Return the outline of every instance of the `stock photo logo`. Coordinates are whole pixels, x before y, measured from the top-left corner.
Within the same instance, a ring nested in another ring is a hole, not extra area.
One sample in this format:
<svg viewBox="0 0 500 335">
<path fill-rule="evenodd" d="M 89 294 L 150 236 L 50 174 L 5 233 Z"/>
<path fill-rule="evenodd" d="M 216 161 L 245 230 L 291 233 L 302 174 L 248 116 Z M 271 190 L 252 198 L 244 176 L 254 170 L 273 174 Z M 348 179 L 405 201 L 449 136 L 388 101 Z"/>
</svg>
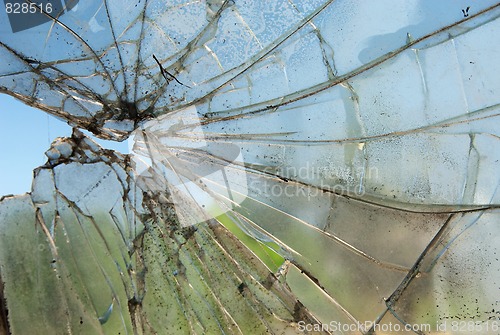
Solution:
<svg viewBox="0 0 500 335">
<path fill-rule="evenodd" d="M 166 191 L 169 197 L 168 201 L 173 204 L 181 225 L 187 226 L 199 223 L 219 216 L 235 208 L 245 200 L 248 194 L 248 186 L 247 173 L 239 146 L 228 142 L 213 142 L 208 139 L 200 122 L 196 107 L 192 106 L 185 109 L 148 121 L 133 133 L 130 142 L 130 150 L 138 183 L 145 183 L 150 190 L 162 194 Z"/>
<path fill-rule="evenodd" d="M 3 0 L 5 13 L 7 14 L 11 28 L 14 33 L 29 29 L 53 20 L 53 17 L 57 19 L 74 8 L 78 4 L 79 0 L 38 0 L 34 2 L 26 0 Z"/>
</svg>

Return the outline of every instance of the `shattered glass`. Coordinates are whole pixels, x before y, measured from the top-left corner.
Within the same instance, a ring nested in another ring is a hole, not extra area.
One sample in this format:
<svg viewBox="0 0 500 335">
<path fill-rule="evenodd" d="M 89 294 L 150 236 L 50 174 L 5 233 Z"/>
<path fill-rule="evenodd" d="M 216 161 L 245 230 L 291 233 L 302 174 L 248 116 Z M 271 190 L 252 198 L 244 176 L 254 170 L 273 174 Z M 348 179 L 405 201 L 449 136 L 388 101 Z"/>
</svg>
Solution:
<svg viewBox="0 0 500 335">
<path fill-rule="evenodd" d="M 46 13 L 50 21 L 13 33 L 6 13 L 0 13 L 0 91 L 67 121 L 74 128 L 73 137 L 56 139 L 47 152 L 47 164 L 35 170 L 31 193 L 0 200 L 0 334 L 58 333 L 195 334 L 408 333 L 403 326 L 415 326 L 412 333 L 463 332 L 452 328 L 454 322 L 473 322 L 475 333 L 497 334 L 500 321 L 499 205 L 500 201 L 499 90 L 500 5 L 494 1 L 372 1 L 117 1 L 80 1 L 61 15 Z M 132 141 L 132 154 L 122 154 L 101 148 L 76 128 L 87 129 L 100 138 Z"/>
</svg>

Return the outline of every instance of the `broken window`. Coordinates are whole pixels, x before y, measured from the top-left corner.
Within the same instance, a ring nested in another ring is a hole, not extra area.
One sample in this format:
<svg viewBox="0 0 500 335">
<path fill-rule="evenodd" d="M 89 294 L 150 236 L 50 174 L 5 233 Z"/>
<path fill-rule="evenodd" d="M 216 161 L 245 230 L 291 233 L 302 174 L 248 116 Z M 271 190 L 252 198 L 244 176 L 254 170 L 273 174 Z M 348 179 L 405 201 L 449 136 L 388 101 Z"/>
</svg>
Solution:
<svg viewBox="0 0 500 335">
<path fill-rule="evenodd" d="M 500 7 L 495 1 L 390 2 L 318 1 L 80 1 L 54 13 L 43 12 L 48 21 L 14 33 L 4 12 L 0 25 L 0 91 L 67 121 L 75 128 L 72 137 L 57 139 L 47 151 L 48 162 L 35 171 L 32 193 L 0 200 L 0 275 L 2 328 L 13 333 L 177 333 L 240 334 L 324 332 L 329 333 L 403 332 L 405 325 L 417 333 L 464 330 L 496 334 L 499 320 L 498 250 L 499 158 L 498 75 L 497 53 Z M 132 154 L 103 150 L 77 129 L 87 129 L 100 138 L 133 141 Z"/>
</svg>

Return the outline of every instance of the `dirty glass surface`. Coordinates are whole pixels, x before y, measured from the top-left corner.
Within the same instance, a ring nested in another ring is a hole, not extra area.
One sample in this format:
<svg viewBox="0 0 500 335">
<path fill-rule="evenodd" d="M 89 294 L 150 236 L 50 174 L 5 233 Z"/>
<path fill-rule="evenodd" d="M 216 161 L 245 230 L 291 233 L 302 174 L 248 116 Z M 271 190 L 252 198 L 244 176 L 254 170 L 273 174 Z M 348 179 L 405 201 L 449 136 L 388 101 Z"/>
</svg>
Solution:
<svg viewBox="0 0 500 335">
<path fill-rule="evenodd" d="M 73 137 L 57 139 L 47 151 L 47 164 L 35 170 L 31 193 L 0 199 L 0 333 L 210 334 L 393 333 L 498 333 L 500 312 L 499 211 L 500 146 L 499 88 L 500 5 L 494 1 L 249 1 L 106 1 L 80 1 L 62 13 L 45 13 L 48 22 L 13 33 L 6 13 L 0 13 L 0 90 L 74 125 Z M 102 149 L 76 129 L 87 129 L 99 137 L 133 142 L 131 155 Z"/>
</svg>

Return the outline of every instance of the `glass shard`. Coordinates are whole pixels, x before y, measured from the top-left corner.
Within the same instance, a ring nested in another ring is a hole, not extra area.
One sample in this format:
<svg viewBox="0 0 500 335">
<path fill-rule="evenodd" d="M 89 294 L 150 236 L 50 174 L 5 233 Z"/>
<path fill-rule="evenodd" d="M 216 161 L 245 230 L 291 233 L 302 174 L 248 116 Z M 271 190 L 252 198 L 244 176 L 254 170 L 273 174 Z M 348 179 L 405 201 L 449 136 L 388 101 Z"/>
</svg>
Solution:
<svg viewBox="0 0 500 335">
<path fill-rule="evenodd" d="M 10 330 L 13 334 L 73 332 L 90 333 L 156 333 L 165 331 L 178 334 L 203 333 L 260 333 L 265 331 L 298 333 L 294 324 L 298 311 L 311 322 L 317 322 L 300 304 L 286 286 L 235 237 L 213 220 L 183 228 L 178 222 L 167 194 L 142 188 L 135 182 L 134 171 L 127 156 L 103 150 L 75 129 L 73 137 L 55 141 L 51 151 L 69 148 L 66 155 L 36 170 L 31 194 L 3 199 L 0 203 L 0 260 L 5 298 L 7 302 Z M 80 181 L 76 186 L 74 177 Z"/>
</svg>

